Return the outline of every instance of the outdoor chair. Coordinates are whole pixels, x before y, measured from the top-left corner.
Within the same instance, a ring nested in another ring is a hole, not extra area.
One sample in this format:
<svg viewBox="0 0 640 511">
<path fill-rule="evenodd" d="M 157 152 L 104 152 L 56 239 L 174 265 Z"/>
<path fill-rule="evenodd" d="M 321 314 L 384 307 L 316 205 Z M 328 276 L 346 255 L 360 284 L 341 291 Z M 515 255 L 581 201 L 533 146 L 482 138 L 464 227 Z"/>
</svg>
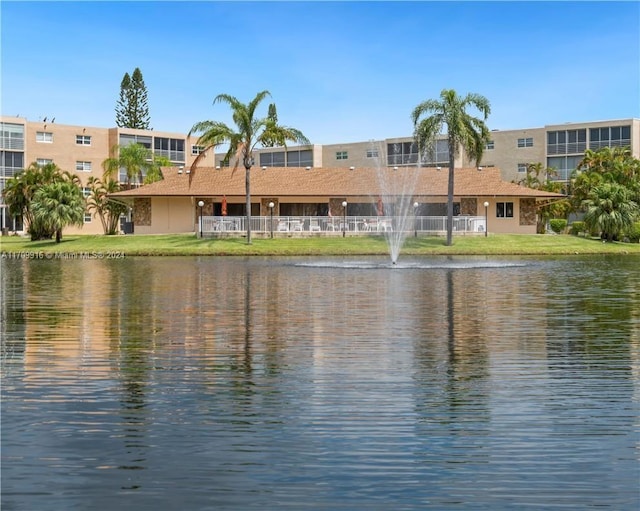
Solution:
<svg viewBox="0 0 640 511">
<path fill-rule="evenodd" d="M 338 225 L 336 225 L 335 221 L 329 220 L 327 223 L 326 230 L 329 231 L 335 231 L 339 230 L 338 227 Z"/>
<path fill-rule="evenodd" d="M 277 231 L 281 232 L 285 232 L 289 230 L 288 222 L 284 221 L 285 220 L 280 220 L 278 223 L 277 227 Z"/>
<path fill-rule="evenodd" d="M 309 231 L 312 232 L 320 232 L 321 230 L 321 228 L 318 222 L 318 220 L 312 219 L 309 224 Z"/>
</svg>

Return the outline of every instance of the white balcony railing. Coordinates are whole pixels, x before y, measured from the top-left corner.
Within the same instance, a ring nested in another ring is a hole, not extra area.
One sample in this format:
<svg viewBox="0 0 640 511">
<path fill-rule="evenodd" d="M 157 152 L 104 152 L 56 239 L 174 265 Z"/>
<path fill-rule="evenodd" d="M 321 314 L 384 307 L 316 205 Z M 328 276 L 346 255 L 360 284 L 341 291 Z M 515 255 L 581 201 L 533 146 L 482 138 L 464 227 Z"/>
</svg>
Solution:
<svg viewBox="0 0 640 511">
<path fill-rule="evenodd" d="M 285 233 L 305 233 L 309 234 L 318 233 L 333 234 L 345 232 L 351 234 L 382 234 L 396 231 L 401 224 L 407 232 L 431 233 L 435 234 L 446 232 L 447 218 L 439 216 L 419 216 L 406 219 L 388 216 L 354 216 L 338 217 L 316 216 L 255 216 L 251 218 L 251 232 L 280 234 Z M 200 219 L 196 218 L 195 230 L 204 234 L 241 233 L 246 231 L 246 217 L 230 216 L 204 216 Z M 453 231 L 459 233 L 483 233 L 486 229 L 485 216 L 455 216 L 453 220 Z"/>
</svg>

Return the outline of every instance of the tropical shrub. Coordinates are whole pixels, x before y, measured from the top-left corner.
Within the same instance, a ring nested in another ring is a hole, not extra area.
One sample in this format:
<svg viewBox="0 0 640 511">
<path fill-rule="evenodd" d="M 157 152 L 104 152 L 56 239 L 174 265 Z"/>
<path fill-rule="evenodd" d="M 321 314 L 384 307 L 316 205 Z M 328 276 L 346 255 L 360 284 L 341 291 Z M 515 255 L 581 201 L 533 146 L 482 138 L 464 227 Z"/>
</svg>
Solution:
<svg viewBox="0 0 640 511">
<path fill-rule="evenodd" d="M 40 212 L 36 215 L 34 209 L 36 201 L 36 193 L 45 187 L 58 183 L 67 183 L 76 188 L 81 195 L 79 186 L 80 182 L 77 176 L 61 169 L 53 163 L 42 165 L 32 163 L 28 168 L 20 171 L 13 177 L 7 180 L 3 193 L 3 197 L 11 215 L 22 216 L 32 241 L 49 239 L 58 234 L 56 224 L 51 222 L 46 208 L 40 207 Z M 43 203 L 45 196 L 43 192 L 39 194 L 39 202 Z M 49 192 L 54 193 L 53 189 L 47 188 Z M 55 189 L 59 193 L 62 189 Z"/>
<path fill-rule="evenodd" d="M 567 219 L 562 219 L 554 218 L 550 220 L 550 226 L 553 231 L 557 234 L 564 232 L 567 226 Z"/>
<path fill-rule="evenodd" d="M 116 192 L 120 190 L 120 186 L 115 180 L 107 179 L 104 183 L 93 175 L 88 182 L 90 192 L 87 198 L 87 209 L 100 218 L 105 235 L 113 235 L 117 233 L 119 224 L 120 216 L 126 213 L 129 209 L 127 205 L 119 201 L 109 198 L 109 194 Z"/>
<path fill-rule="evenodd" d="M 624 186 L 616 183 L 604 182 L 593 189 L 588 198 L 582 203 L 586 211 L 584 218 L 585 225 L 592 231 L 598 231 L 603 240 L 612 241 L 619 240 L 621 234 L 630 228 L 638 216 L 639 207 L 631 198 L 633 193 Z"/>
<path fill-rule="evenodd" d="M 625 238 L 627 238 L 629 242 L 634 243 L 640 243 L 640 222 L 636 222 L 625 232 Z"/>
<path fill-rule="evenodd" d="M 82 191 L 78 185 L 70 181 L 58 181 L 41 186 L 34 194 L 32 204 L 33 217 L 35 222 L 43 226 L 47 231 L 55 234 L 55 239 L 58 244 L 62 238 L 62 229 L 68 225 L 83 225 L 84 215 L 86 204 Z"/>
<path fill-rule="evenodd" d="M 585 226 L 584 222 L 580 221 L 574 221 L 571 225 L 569 232 L 572 236 L 573 235 L 577 236 L 585 232 Z"/>
</svg>

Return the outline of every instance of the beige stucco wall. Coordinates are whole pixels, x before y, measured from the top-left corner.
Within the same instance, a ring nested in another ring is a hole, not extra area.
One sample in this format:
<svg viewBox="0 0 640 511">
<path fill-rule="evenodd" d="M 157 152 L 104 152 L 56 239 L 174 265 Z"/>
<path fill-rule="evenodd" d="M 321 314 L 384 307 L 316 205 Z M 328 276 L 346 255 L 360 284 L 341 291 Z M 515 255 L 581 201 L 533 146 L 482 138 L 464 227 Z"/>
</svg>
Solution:
<svg viewBox="0 0 640 511">
<path fill-rule="evenodd" d="M 151 226 L 146 226 L 134 225 L 134 234 L 155 234 L 195 232 L 196 218 L 196 207 L 191 198 L 187 197 L 165 198 L 167 197 L 155 197 L 151 199 Z"/>
<path fill-rule="evenodd" d="M 488 206 L 486 211 L 487 215 L 488 233 L 513 234 L 536 234 L 536 227 L 535 222 L 531 225 L 520 225 L 520 221 L 521 213 L 520 209 L 521 205 L 519 197 L 502 197 L 498 198 L 478 198 L 476 216 L 485 216 L 485 211 L 484 202 L 488 202 Z M 512 218 L 500 218 L 496 216 L 496 202 L 512 202 L 514 209 Z"/>
<path fill-rule="evenodd" d="M 25 167 L 40 159 L 52 160 L 62 170 L 68 171 L 78 176 L 83 186 L 86 186 L 90 177 L 102 178 L 103 171 L 102 163 L 108 155 L 109 139 L 107 129 L 85 126 L 73 126 L 53 123 L 49 122 L 25 122 L 25 153 L 24 157 Z M 98 217 L 92 217 L 91 221 L 80 227 L 70 226 L 64 229 L 63 234 L 103 234 L 103 227 Z M 52 142 L 36 142 L 36 132 L 52 133 Z M 76 143 L 76 135 L 91 136 L 90 145 L 81 145 Z M 91 166 L 91 171 L 76 170 L 77 161 L 90 162 Z"/>
<path fill-rule="evenodd" d="M 90 177 L 93 176 L 101 178 L 103 173 L 102 163 L 108 156 L 109 138 L 107 129 L 86 126 L 73 126 L 39 122 L 27 122 L 25 136 L 25 165 L 27 166 L 38 159 L 51 159 L 61 169 L 77 174 L 84 186 Z M 36 132 L 44 132 L 51 133 L 53 138 L 52 142 L 36 142 Z M 87 161 L 91 163 L 91 171 L 76 171 L 76 161 Z M 90 145 L 80 145 L 76 143 L 76 135 L 91 136 Z"/>
<path fill-rule="evenodd" d="M 494 149 L 486 149 L 483 154 L 481 165 L 498 167 L 501 171 L 501 178 L 506 181 L 518 181 L 525 177 L 525 173 L 518 173 L 518 164 L 539 163 L 546 165 L 546 132 L 544 128 L 533 128 L 504 131 L 492 131 L 490 137 L 494 144 Z M 519 138 L 533 138 L 533 147 L 518 147 Z"/>
</svg>

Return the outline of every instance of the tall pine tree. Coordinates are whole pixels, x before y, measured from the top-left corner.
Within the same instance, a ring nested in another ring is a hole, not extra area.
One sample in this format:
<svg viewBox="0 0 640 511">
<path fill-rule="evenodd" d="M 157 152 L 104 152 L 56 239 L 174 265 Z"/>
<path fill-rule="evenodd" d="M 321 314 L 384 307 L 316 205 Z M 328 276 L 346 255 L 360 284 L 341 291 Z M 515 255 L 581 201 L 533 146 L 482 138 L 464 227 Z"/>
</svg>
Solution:
<svg viewBox="0 0 640 511">
<path fill-rule="evenodd" d="M 146 86 L 140 69 L 136 67 L 131 76 L 126 72 L 121 82 L 120 95 L 116 105 L 116 126 L 121 127 L 140 129 L 149 129 L 150 121 Z"/>
<path fill-rule="evenodd" d="M 120 95 L 116 105 L 116 125 L 119 127 L 128 127 L 128 121 L 129 117 L 127 112 L 128 108 L 128 96 L 131 85 L 131 79 L 128 71 L 123 77 L 120 88 Z"/>
</svg>

